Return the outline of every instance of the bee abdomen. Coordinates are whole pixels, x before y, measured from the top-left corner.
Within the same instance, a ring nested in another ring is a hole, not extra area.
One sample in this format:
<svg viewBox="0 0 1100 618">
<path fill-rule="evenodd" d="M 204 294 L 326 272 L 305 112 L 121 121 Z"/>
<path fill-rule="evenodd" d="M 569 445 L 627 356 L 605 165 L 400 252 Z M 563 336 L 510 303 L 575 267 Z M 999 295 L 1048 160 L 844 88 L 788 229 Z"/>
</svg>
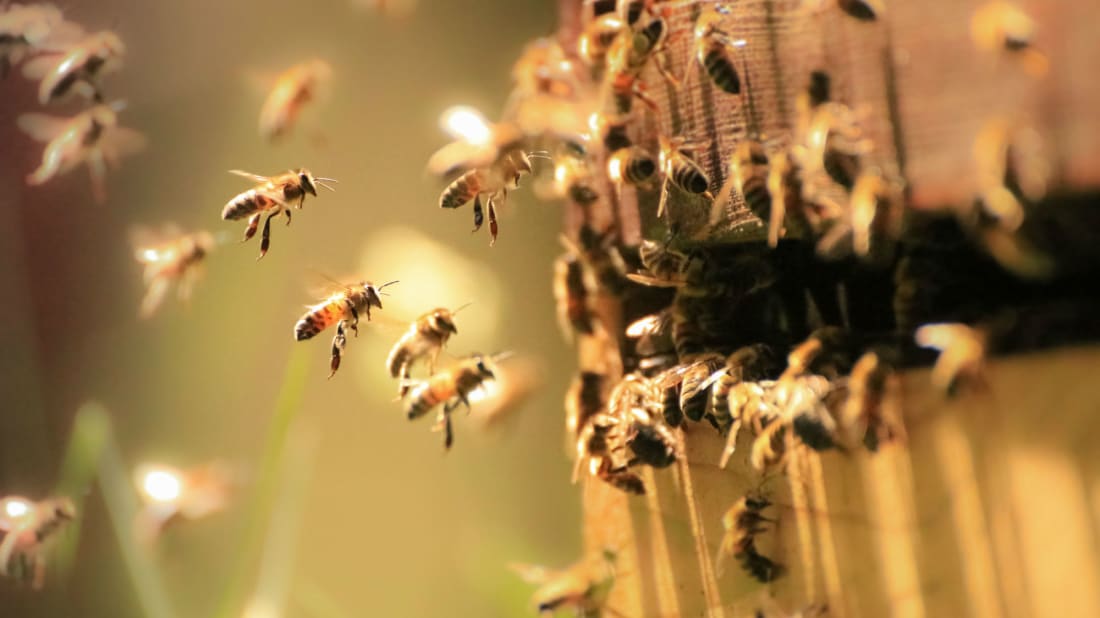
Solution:
<svg viewBox="0 0 1100 618">
<path fill-rule="evenodd" d="M 330 325 L 326 311 L 319 311 L 307 313 L 296 323 L 294 331 L 296 341 L 301 341 L 309 339 L 321 332 Z"/>
<path fill-rule="evenodd" d="M 471 170 L 454 180 L 451 184 L 446 187 L 441 195 L 439 206 L 442 208 L 457 208 L 465 204 L 474 198 L 480 191 L 480 184 L 477 170 Z"/>
<path fill-rule="evenodd" d="M 709 187 L 709 179 L 699 166 L 689 159 L 683 159 L 673 170 L 671 180 L 680 188 L 690 193 L 697 194 L 701 194 L 707 191 Z"/>
<path fill-rule="evenodd" d="M 404 345 L 404 341 L 400 341 L 393 349 L 387 359 L 387 368 L 390 373 L 391 377 L 397 378 L 401 373 L 403 368 L 407 366 L 411 359 L 411 354 L 408 346 Z"/>
<path fill-rule="evenodd" d="M 629 160 L 623 171 L 623 178 L 629 183 L 635 185 L 642 184 L 651 178 L 656 171 L 657 166 L 653 158 L 645 154 L 639 153 L 635 153 Z"/>
<path fill-rule="evenodd" d="M 739 94 L 741 90 L 741 81 L 732 60 L 726 52 L 725 46 L 717 45 L 710 48 L 706 53 L 703 59 L 704 67 L 715 85 L 722 90 L 730 94 Z"/>
<path fill-rule="evenodd" d="M 413 389 L 405 409 L 408 420 L 411 420 L 418 418 L 434 408 L 438 402 L 427 383 L 422 383 Z"/>
<path fill-rule="evenodd" d="M 222 220 L 238 220 L 250 216 L 260 210 L 259 198 L 254 191 L 249 191 L 239 195 L 224 206 L 222 213 Z"/>
<path fill-rule="evenodd" d="M 743 199 L 750 210 L 763 221 L 768 221 L 771 205 L 771 196 L 766 185 L 766 179 L 758 175 L 754 175 L 747 179 L 742 186 Z"/>
</svg>

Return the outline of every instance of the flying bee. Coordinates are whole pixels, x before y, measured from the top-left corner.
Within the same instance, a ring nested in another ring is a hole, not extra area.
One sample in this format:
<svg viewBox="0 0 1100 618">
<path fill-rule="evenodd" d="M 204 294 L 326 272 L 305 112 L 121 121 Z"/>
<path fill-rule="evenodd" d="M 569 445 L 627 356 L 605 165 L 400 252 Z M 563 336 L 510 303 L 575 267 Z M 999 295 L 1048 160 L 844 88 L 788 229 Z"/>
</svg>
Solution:
<svg viewBox="0 0 1100 618">
<path fill-rule="evenodd" d="M 729 203 L 731 195 L 734 191 L 741 196 L 749 210 L 763 221 L 770 221 L 771 202 L 772 198 L 768 189 L 769 175 L 769 159 L 763 145 L 758 140 L 746 139 L 739 142 L 729 160 L 729 173 L 712 205 L 711 222 L 717 223 L 725 205 Z"/>
<path fill-rule="evenodd" d="M 413 382 L 405 406 L 405 413 L 410 421 L 422 416 L 443 403 L 443 408 L 437 418 L 435 429 L 443 429 L 445 433 L 444 447 L 448 450 L 453 443 L 453 429 L 450 415 L 459 405 L 463 404 L 470 408 L 469 396 L 471 392 L 481 387 L 484 382 L 495 378 L 495 374 L 490 367 L 491 363 L 503 356 L 501 354 L 491 359 L 477 353 L 460 360 L 453 366 L 432 375 L 426 380 Z"/>
<path fill-rule="evenodd" d="M 46 50 L 52 50 L 71 42 L 83 34 L 82 29 L 75 24 L 64 20 L 61 10 L 52 4 L 40 3 L 29 5 L 14 5 L 0 8 L 0 78 L 6 77 L 12 66 L 19 63 L 29 53 Z"/>
<path fill-rule="evenodd" d="M 75 504 L 68 498 L 52 498 L 36 502 L 17 496 L 8 496 L 0 500 L 0 531 L 4 531 L 4 538 L 0 545 L 0 575 L 10 576 L 37 589 L 43 587 L 45 574 L 45 552 L 48 544 L 66 524 L 76 518 Z"/>
<path fill-rule="evenodd" d="M 563 334 L 567 340 L 572 340 L 574 334 L 592 334 L 598 325 L 596 316 L 590 307 L 589 291 L 595 289 L 595 284 L 590 273 L 575 253 L 570 251 L 561 255 L 555 262 L 553 288 L 559 323 Z"/>
<path fill-rule="evenodd" d="M 97 103 L 103 103 L 99 83 L 99 78 L 118 69 L 125 51 L 125 45 L 114 32 L 102 31 L 87 36 L 74 44 L 62 53 L 41 55 L 27 62 L 23 68 L 23 75 L 30 80 L 39 80 L 38 100 L 42 105 L 61 100 L 71 93 L 76 93 Z"/>
<path fill-rule="evenodd" d="M 146 228 L 136 227 L 132 230 L 131 235 L 136 260 L 144 266 L 143 279 L 147 290 L 139 308 L 139 317 L 150 318 L 159 307 L 172 283 L 176 283 L 178 297 L 183 303 L 189 300 L 194 284 L 201 278 L 203 262 L 216 244 L 212 234 L 203 230 L 185 234 L 170 224 L 158 233 Z"/>
<path fill-rule="evenodd" d="M 368 322 L 371 318 L 371 307 L 382 309 L 381 296 L 382 290 L 399 281 L 392 281 L 376 287 L 372 282 L 363 281 L 355 284 L 341 284 L 343 287 L 318 304 L 308 307 L 307 312 L 295 323 L 294 334 L 296 342 L 310 339 L 334 324 L 338 326 L 332 344 L 329 379 L 334 376 L 339 367 L 343 351 L 346 345 L 346 330 L 350 329 L 357 337 L 360 314 L 365 312 Z"/>
<path fill-rule="evenodd" d="M 248 222 L 242 242 L 251 239 L 257 231 L 261 217 L 268 212 L 262 232 L 259 259 L 265 256 L 270 244 L 270 223 L 272 218 L 282 213 L 287 217 L 287 226 L 291 223 L 291 204 L 295 202 L 294 208 L 302 209 L 307 194 L 317 196 L 317 185 L 332 191 L 336 189 L 325 183 L 336 182 L 335 179 L 314 177 L 305 167 L 269 177 L 263 176 L 239 170 L 230 170 L 230 173 L 249 179 L 257 183 L 254 187 L 235 196 L 224 207 L 221 215 L 223 220 L 238 220 L 248 217 Z"/>
<path fill-rule="evenodd" d="M 971 37 L 976 47 L 988 53 L 1004 53 L 1017 60 L 1027 73 L 1035 77 L 1040 77 L 1046 73 L 1049 67 L 1049 61 L 1046 55 L 1033 47 L 1036 30 L 1035 22 L 1017 5 L 1001 0 L 994 0 L 984 4 L 974 11 L 971 21 Z"/>
<path fill-rule="evenodd" d="M 737 559 L 745 572 L 762 583 L 772 581 L 782 574 L 783 570 L 781 566 L 759 553 L 755 544 L 755 537 L 768 529 L 767 524 L 775 524 L 775 520 L 763 516 L 761 512 L 772 504 L 766 499 L 747 496 L 742 496 L 723 516 L 722 521 L 725 532 L 715 561 L 719 569 L 727 556 Z"/>
<path fill-rule="evenodd" d="M 986 384 L 985 369 L 986 350 L 989 342 L 989 334 L 982 329 L 959 323 L 940 323 L 921 326 L 915 332 L 915 340 L 918 346 L 937 349 L 940 353 L 933 367 L 931 377 L 932 383 L 949 395 L 956 394 L 960 381 L 965 381 L 980 388 Z"/>
<path fill-rule="evenodd" d="M 125 102 L 117 101 L 107 105 L 97 105 L 67 119 L 38 113 L 23 114 L 17 118 L 17 125 L 34 140 L 47 143 L 40 166 L 26 178 L 26 182 L 33 186 L 42 185 L 56 176 L 67 173 L 83 162 L 88 168 L 92 184 L 93 195 L 99 203 L 106 199 L 105 178 L 108 164 L 116 165 L 121 158 L 142 150 L 145 145 L 145 138 L 135 130 L 119 126 L 118 115 L 126 106 Z"/>
<path fill-rule="evenodd" d="M 331 77 L 332 69 L 328 63 L 319 58 L 294 65 L 278 75 L 272 88 L 261 108 L 259 118 L 259 133 L 264 140 L 273 141 L 286 135 L 293 127 L 303 107 L 315 99 L 319 87 Z"/>
<path fill-rule="evenodd" d="M 740 94 L 742 89 L 741 80 L 731 53 L 731 48 L 745 46 L 745 40 L 731 40 L 726 32 L 721 29 L 721 22 L 729 13 L 729 8 L 723 5 L 711 4 L 701 10 L 694 27 L 694 55 L 696 60 L 704 69 L 716 87 L 729 94 Z"/>
<path fill-rule="evenodd" d="M 444 308 L 437 308 L 418 317 L 392 348 L 386 362 L 387 369 L 391 376 L 400 379 L 399 398 L 403 398 L 408 392 L 408 382 L 412 365 L 420 359 L 428 359 L 429 375 L 434 373 L 435 364 L 440 353 L 450 337 L 458 332 L 453 319 L 455 314 L 465 307 L 461 307 L 454 311 Z"/>
<path fill-rule="evenodd" d="M 556 158 L 554 173 L 555 194 L 567 197 L 575 203 L 585 208 L 593 204 L 599 199 L 600 195 L 593 182 L 594 178 L 590 164 L 581 158 L 569 155 Z"/>
<path fill-rule="evenodd" d="M 709 189 L 710 181 L 709 177 L 703 170 L 689 155 L 689 150 L 680 138 L 668 138 L 660 135 L 659 141 L 660 147 L 658 167 L 663 175 L 663 182 L 657 216 L 662 217 L 666 210 L 670 184 L 685 192 L 695 195 L 701 195 L 710 201 L 715 200 Z"/>
<path fill-rule="evenodd" d="M 491 123 L 478 109 L 460 105 L 448 108 L 440 116 L 440 126 L 456 140 L 443 146 L 429 158 L 427 169 L 432 174 L 444 178 L 473 169 L 492 167 L 520 147 L 523 137 L 520 127 L 511 122 Z"/>
<path fill-rule="evenodd" d="M 608 595 L 614 584 L 616 552 L 606 549 L 597 554 L 590 555 L 563 570 L 552 570 L 545 567 L 513 563 L 509 566 L 525 581 L 539 586 L 532 596 L 532 602 L 540 615 L 571 609 L 579 616 L 598 616 L 604 610 Z"/>
<path fill-rule="evenodd" d="M 213 461 L 204 464 L 183 469 L 161 464 L 141 464 L 134 470 L 133 481 L 144 504 L 135 521 L 135 531 L 141 541 L 152 542 L 168 524 L 178 521 L 191 521 L 201 519 L 225 509 L 241 481 L 240 471 L 222 461 Z"/>
<path fill-rule="evenodd" d="M 440 197 L 439 204 L 441 208 L 457 208 L 473 200 L 474 204 L 474 232 L 481 228 L 484 217 L 481 199 L 483 195 L 487 196 L 486 203 L 489 221 L 490 245 L 494 244 L 498 234 L 496 206 L 506 200 L 508 190 L 519 187 L 519 181 L 523 174 L 531 173 L 532 169 L 529 153 L 519 150 L 515 150 L 502 158 L 491 167 L 472 169 L 461 175 L 445 188 Z"/>
</svg>

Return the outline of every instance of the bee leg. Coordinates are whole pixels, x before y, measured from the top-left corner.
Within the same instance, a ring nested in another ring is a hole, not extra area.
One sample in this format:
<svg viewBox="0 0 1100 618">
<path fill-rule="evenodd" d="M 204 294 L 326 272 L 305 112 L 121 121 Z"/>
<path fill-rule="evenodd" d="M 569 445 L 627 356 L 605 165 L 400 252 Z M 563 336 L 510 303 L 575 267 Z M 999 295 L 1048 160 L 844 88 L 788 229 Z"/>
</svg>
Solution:
<svg viewBox="0 0 1100 618">
<path fill-rule="evenodd" d="M 286 226 L 290 226 L 292 218 L 291 211 L 290 209 L 286 209 L 282 212 L 284 212 L 286 216 Z"/>
<path fill-rule="evenodd" d="M 658 206 L 657 217 L 661 218 L 666 211 L 667 207 L 669 192 L 669 181 L 668 174 L 666 174 L 662 186 Z"/>
<path fill-rule="evenodd" d="M 338 323 L 336 334 L 333 339 L 332 345 L 330 365 L 330 375 L 327 377 L 330 379 L 334 376 L 340 365 L 342 353 L 346 345 L 346 336 L 344 326 L 344 320 Z"/>
<path fill-rule="evenodd" d="M 349 324 L 356 337 L 358 336 L 359 313 L 354 304 L 346 300 L 349 311 L 352 316 L 352 319 Z M 368 322 L 370 318 L 369 310 L 369 306 L 368 304 L 367 309 Z"/>
<path fill-rule="evenodd" d="M 490 246 L 494 246 L 498 233 L 498 228 L 494 198 L 489 198 L 487 205 L 488 209 L 489 226 L 490 236 Z"/>
<path fill-rule="evenodd" d="M 467 397 L 465 393 L 461 393 L 457 394 L 460 401 L 466 408 L 468 414 L 470 414 L 471 410 L 470 402 L 469 402 Z M 457 408 L 458 404 L 459 403 L 455 403 L 454 408 Z"/>
<path fill-rule="evenodd" d="M 399 399 L 404 398 L 409 389 L 409 382 L 411 375 L 408 363 L 403 363 L 399 372 Z"/>
<path fill-rule="evenodd" d="M 102 153 L 98 148 L 94 148 L 89 152 L 87 163 L 92 186 L 93 197 L 97 203 L 104 203 L 106 200 L 106 187 L 105 183 L 106 171 L 106 164 Z"/>
<path fill-rule="evenodd" d="M 473 208 L 474 223 L 474 227 L 471 233 L 478 231 L 482 225 L 484 218 L 483 207 L 480 199 L 480 195 L 475 196 Z"/>
<path fill-rule="evenodd" d="M 256 213 L 249 219 L 244 236 L 241 242 L 246 242 L 254 236 L 258 228 L 259 222 L 261 217 L 261 213 Z"/>
<path fill-rule="evenodd" d="M 724 469 L 735 451 L 737 438 L 740 430 L 741 420 L 739 419 L 734 421 L 729 430 L 725 447 L 721 455 L 719 464 L 720 468 Z"/>
<path fill-rule="evenodd" d="M 455 406 L 450 404 L 445 404 L 442 415 L 442 420 L 445 435 L 444 444 L 445 449 L 449 450 L 453 444 L 454 439 L 452 422 L 451 417 L 451 413 Z"/>
<path fill-rule="evenodd" d="M 270 243 L 270 223 L 272 218 L 279 213 L 275 213 L 270 215 L 265 219 L 261 237 L 260 254 L 257 260 L 263 258 L 267 253 Z"/>
</svg>

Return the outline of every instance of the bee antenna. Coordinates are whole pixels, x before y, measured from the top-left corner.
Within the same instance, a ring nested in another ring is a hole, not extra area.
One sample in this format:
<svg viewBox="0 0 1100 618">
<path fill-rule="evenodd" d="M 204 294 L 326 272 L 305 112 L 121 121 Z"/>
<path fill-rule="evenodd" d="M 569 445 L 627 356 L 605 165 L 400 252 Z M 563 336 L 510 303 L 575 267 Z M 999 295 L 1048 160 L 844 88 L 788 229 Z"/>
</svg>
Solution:
<svg viewBox="0 0 1100 618">
<path fill-rule="evenodd" d="M 387 287 L 394 284 L 399 283 L 398 279 L 388 282 L 380 286 L 376 287 L 376 291 L 377 291 L 381 294 L 381 290 L 382 290 Z"/>
<path fill-rule="evenodd" d="M 490 360 L 495 363 L 505 360 L 514 356 L 516 354 L 512 351 L 504 351 L 490 356 Z"/>
<path fill-rule="evenodd" d="M 452 311 L 451 312 L 453 316 L 474 303 L 472 301 L 464 304 Z"/>
<path fill-rule="evenodd" d="M 338 183 L 339 181 L 335 179 L 331 178 L 316 177 L 312 180 L 314 180 L 315 184 L 319 185 L 331 191 L 335 192 L 335 188 L 324 183 L 332 182 L 333 183 Z"/>
</svg>

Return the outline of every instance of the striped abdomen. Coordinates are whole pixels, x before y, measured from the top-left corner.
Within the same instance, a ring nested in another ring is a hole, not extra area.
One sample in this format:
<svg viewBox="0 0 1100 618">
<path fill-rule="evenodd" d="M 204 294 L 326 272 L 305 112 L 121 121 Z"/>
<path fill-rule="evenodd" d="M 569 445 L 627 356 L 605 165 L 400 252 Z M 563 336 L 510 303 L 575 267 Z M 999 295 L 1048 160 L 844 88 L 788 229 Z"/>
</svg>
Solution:
<svg viewBox="0 0 1100 618">
<path fill-rule="evenodd" d="M 739 94 L 741 90 L 741 81 L 733 60 L 726 45 L 720 41 L 712 41 L 710 45 L 702 51 L 700 60 L 713 83 L 720 89 L 730 94 Z"/>
<path fill-rule="evenodd" d="M 674 153 L 671 162 L 671 171 L 669 179 L 679 188 L 689 193 L 700 194 L 707 192 L 710 183 L 707 175 L 693 160 L 680 153 Z"/>
<path fill-rule="evenodd" d="M 611 156 L 618 170 L 618 174 L 624 182 L 633 185 L 638 185 L 647 182 L 655 173 L 657 169 L 657 162 L 647 153 L 638 147 L 631 147 L 618 150 Z"/>
<path fill-rule="evenodd" d="M 413 359 L 413 347 L 410 341 L 417 336 L 416 330 L 410 330 L 405 333 L 394 346 L 391 350 L 386 362 L 387 369 L 390 373 L 391 377 L 397 378 L 402 374 L 404 369 L 410 364 Z"/>
<path fill-rule="evenodd" d="M 482 192 L 482 174 L 480 170 L 470 170 L 459 177 L 446 187 L 441 195 L 439 206 L 443 208 L 457 208 L 464 205 Z"/>
<path fill-rule="evenodd" d="M 345 305 L 343 301 L 338 299 L 334 299 L 312 308 L 298 320 L 294 328 L 295 339 L 299 341 L 309 339 L 341 320 L 345 317 Z"/>
<path fill-rule="evenodd" d="M 276 202 L 269 197 L 253 188 L 238 195 L 228 202 L 223 209 L 222 214 L 223 220 L 236 220 L 249 217 L 258 212 L 261 212 L 269 209 L 276 205 Z"/>
<path fill-rule="evenodd" d="M 406 406 L 406 415 L 410 420 L 420 417 L 441 403 L 449 399 L 456 394 L 454 380 L 449 372 L 433 375 L 426 381 L 415 386 L 412 390 Z"/>
</svg>

